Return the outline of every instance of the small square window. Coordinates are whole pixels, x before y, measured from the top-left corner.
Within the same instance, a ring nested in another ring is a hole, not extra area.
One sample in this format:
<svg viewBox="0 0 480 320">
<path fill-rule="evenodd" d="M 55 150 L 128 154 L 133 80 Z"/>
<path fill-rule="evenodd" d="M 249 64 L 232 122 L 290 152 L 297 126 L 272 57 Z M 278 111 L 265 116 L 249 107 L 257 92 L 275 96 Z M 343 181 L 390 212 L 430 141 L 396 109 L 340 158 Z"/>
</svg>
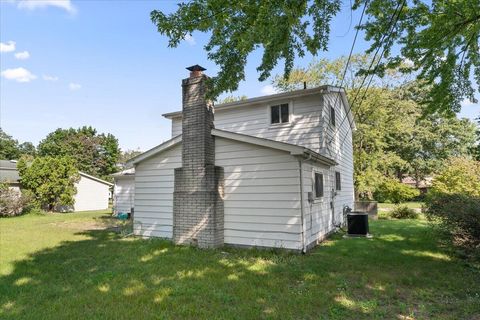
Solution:
<svg viewBox="0 0 480 320">
<path fill-rule="evenodd" d="M 340 172 L 336 171 L 338 172 L 335 172 L 335 182 L 336 190 L 339 191 L 341 190 L 341 176 Z"/>
<path fill-rule="evenodd" d="M 330 122 L 334 127 L 336 123 L 335 119 L 336 115 L 335 108 L 331 106 L 330 107 Z"/>
<path fill-rule="evenodd" d="M 323 197 L 324 193 L 323 188 L 324 190 L 323 179 L 323 174 L 321 173 L 315 172 L 314 177 L 315 196 L 316 198 L 320 198 Z"/>
<path fill-rule="evenodd" d="M 280 104 L 282 105 L 277 105 L 271 106 L 271 124 L 288 123 L 289 121 L 289 105 L 287 104 Z"/>
</svg>

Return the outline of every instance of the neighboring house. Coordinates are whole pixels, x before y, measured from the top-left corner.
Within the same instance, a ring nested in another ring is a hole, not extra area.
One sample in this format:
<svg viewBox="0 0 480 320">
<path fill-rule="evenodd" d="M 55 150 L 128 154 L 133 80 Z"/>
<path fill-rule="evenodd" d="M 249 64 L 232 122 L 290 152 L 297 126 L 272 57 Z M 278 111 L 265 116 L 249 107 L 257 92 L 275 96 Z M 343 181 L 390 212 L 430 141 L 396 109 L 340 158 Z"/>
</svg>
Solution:
<svg viewBox="0 0 480 320">
<path fill-rule="evenodd" d="M 11 189 L 13 189 L 16 191 L 20 192 L 19 174 L 16 168 L 17 161 L 13 160 L 0 160 L 0 183 L 7 183 Z"/>
<path fill-rule="evenodd" d="M 113 211 L 115 215 L 121 212 L 128 213 L 132 213 L 134 207 L 135 183 L 134 179 L 135 177 L 135 169 L 131 168 L 111 175 L 114 179 L 113 198 Z"/>
<path fill-rule="evenodd" d="M 428 176 L 421 180 L 417 182 L 414 177 L 409 176 L 407 176 L 402 179 L 402 183 L 418 189 L 421 193 L 422 194 L 426 194 L 428 190 L 428 189 L 432 187 L 433 177 L 429 176 Z"/>
<path fill-rule="evenodd" d="M 213 107 L 205 97 L 205 77 L 200 66 L 186 68 L 191 71 L 190 77 L 183 80 L 183 110 L 163 115 L 172 121 L 172 139 L 130 160 L 127 164 L 135 167 L 134 233 L 139 236 L 168 238 L 179 244 L 192 244 L 201 247 L 217 247 L 223 245 L 273 247 L 307 251 L 343 223 L 343 210 L 345 206 L 353 207 L 354 200 L 353 179 L 352 132 L 355 127 L 344 90 L 336 87 L 325 86 L 238 101 Z"/>
<path fill-rule="evenodd" d="M 101 210 L 108 209 L 109 204 L 110 190 L 113 184 L 82 172 L 79 171 L 80 179 L 76 184 L 77 192 L 74 197 L 75 201 L 74 205 L 70 207 L 63 207 L 57 209 L 60 211 L 82 211 Z M 16 167 L 16 161 L 12 160 L 0 160 L 0 181 L 9 183 L 7 184 L 19 191 L 21 187 L 19 174 Z"/>
</svg>

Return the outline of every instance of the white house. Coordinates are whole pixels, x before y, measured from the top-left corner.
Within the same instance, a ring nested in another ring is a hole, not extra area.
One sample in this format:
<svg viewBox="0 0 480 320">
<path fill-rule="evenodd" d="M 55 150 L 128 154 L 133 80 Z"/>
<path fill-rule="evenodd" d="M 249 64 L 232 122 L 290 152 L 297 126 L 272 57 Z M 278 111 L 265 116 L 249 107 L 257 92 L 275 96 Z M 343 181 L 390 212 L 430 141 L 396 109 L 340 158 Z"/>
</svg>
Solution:
<svg viewBox="0 0 480 320">
<path fill-rule="evenodd" d="M 134 197 L 135 183 L 134 178 L 135 170 L 132 168 L 110 175 L 114 178 L 113 199 L 113 211 L 115 215 L 121 212 L 128 213 L 132 213 L 132 209 L 134 208 Z"/>
<path fill-rule="evenodd" d="M 354 199 L 353 178 L 352 133 L 355 127 L 344 90 L 336 87 L 326 86 L 254 98 L 220 105 L 213 107 L 205 97 L 205 77 L 200 66 L 186 68 L 191 71 L 190 77 L 183 80 L 183 110 L 163 115 L 172 121 L 172 139 L 130 160 L 128 164 L 135 167 L 134 233 L 141 236 L 168 238 L 179 244 L 187 243 L 205 247 L 216 247 L 224 245 L 275 247 L 306 251 L 324 238 L 343 222 L 343 210 L 345 206 L 353 207 Z"/>
</svg>

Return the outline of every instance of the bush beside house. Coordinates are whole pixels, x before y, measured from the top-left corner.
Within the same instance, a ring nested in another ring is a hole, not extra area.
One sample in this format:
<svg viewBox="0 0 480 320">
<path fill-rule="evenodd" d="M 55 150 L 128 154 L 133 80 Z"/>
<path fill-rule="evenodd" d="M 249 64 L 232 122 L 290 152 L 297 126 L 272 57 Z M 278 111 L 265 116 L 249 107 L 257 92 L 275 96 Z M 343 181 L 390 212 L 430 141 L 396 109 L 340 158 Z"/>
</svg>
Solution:
<svg viewBox="0 0 480 320">
<path fill-rule="evenodd" d="M 378 187 L 373 197 L 379 202 L 385 202 L 398 204 L 412 199 L 419 196 L 420 192 L 419 190 L 412 187 L 404 184 L 395 179 L 390 178 L 386 178 Z"/>
<path fill-rule="evenodd" d="M 8 184 L 4 183 L 0 183 L 0 217 L 10 216 L 14 216 L 19 215 L 26 212 L 31 207 L 33 203 L 31 195 L 28 193 L 22 193 L 12 188 L 10 188 Z"/>
<path fill-rule="evenodd" d="M 417 219 L 419 215 L 416 210 L 412 209 L 405 205 L 396 205 L 390 213 L 390 217 L 397 219 Z"/>
<path fill-rule="evenodd" d="M 428 219 L 437 223 L 446 234 L 450 235 L 455 244 L 468 248 L 480 248 L 480 162 L 471 159 L 463 158 L 455 158 L 450 160 L 448 164 L 434 180 L 432 189 L 429 193 L 426 199 L 426 213 Z"/>
</svg>

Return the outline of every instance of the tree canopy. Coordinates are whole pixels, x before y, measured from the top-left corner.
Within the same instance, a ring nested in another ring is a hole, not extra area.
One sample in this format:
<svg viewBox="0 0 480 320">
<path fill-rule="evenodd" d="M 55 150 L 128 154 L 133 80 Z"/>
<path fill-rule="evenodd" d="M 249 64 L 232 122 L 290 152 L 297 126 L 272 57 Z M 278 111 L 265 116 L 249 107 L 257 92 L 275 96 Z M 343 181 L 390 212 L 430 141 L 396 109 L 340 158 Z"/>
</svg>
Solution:
<svg viewBox="0 0 480 320">
<path fill-rule="evenodd" d="M 30 190 L 39 204 L 51 211 L 55 210 L 60 206 L 72 206 L 74 203 L 74 196 L 76 193 L 75 183 L 80 179 L 74 160 L 69 157 L 39 157 L 33 158 L 24 156 L 19 161 L 17 165 L 22 185 L 25 189 Z"/>
<path fill-rule="evenodd" d="M 19 142 L 0 128 L 0 159 L 15 160 L 19 159 L 21 155 L 35 155 L 36 151 L 34 145 L 30 142 L 25 142 L 20 144 Z"/>
<path fill-rule="evenodd" d="M 387 77 L 374 79 L 373 85 L 367 92 L 361 91 L 366 96 L 361 103 L 352 103 L 352 112 L 357 128 L 353 136 L 354 166 L 355 189 L 358 197 L 371 198 L 382 184 L 393 186 L 392 179 L 400 181 L 403 176 L 410 175 L 418 181 L 441 169 L 446 159 L 470 154 L 476 139 L 475 134 L 476 128 L 474 123 L 467 119 L 458 119 L 457 117 L 440 113 L 426 113 L 427 106 L 420 103 L 428 91 L 426 87 L 419 86 L 417 81 L 405 83 L 401 72 L 397 69 L 386 71 Z M 276 88 L 282 91 L 294 89 L 306 80 L 315 83 L 328 79 L 336 83 L 343 73 L 347 62 L 346 56 L 330 61 L 325 59 L 313 63 L 307 68 L 294 68 L 291 73 L 295 76 L 285 80 L 280 76 L 275 77 L 273 83 Z M 354 75 L 361 69 L 363 62 L 369 60 L 368 55 L 353 55 L 344 82 L 350 102 L 357 95 L 360 83 Z"/>
<path fill-rule="evenodd" d="M 107 178 L 109 174 L 115 173 L 118 169 L 116 165 L 120 155 L 120 150 L 118 144 L 118 140 L 111 134 L 98 134 L 94 128 L 85 126 L 77 129 L 58 129 L 51 133 L 38 144 L 38 152 L 40 156 L 62 157 L 67 156 L 75 160 L 76 165 L 79 170 L 92 175 Z"/>
<path fill-rule="evenodd" d="M 266 80 L 279 62 L 284 62 L 283 78 L 288 79 L 293 69 L 295 59 L 309 53 L 315 56 L 328 49 L 331 19 L 341 10 L 341 0 L 287 1 L 283 0 L 259 1 L 194 0 L 179 4 L 175 13 L 166 14 L 158 10 L 151 11 L 151 19 L 160 33 L 167 36 L 169 47 L 175 47 L 188 35 L 195 31 L 210 33 L 210 38 L 205 47 L 208 57 L 220 67 L 220 73 L 212 80 L 213 84 L 210 94 L 214 97 L 223 92 L 236 90 L 240 81 L 245 79 L 245 67 L 248 55 L 256 49 L 261 49 L 263 54 L 258 70 L 260 81 Z M 459 110 L 461 101 L 465 98 L 474 100 L 474 86 L 470 79 L 472 73 L 476 82 L 480 85 L 480 55 L 479 48 L 480 26 L 480 2 L 476 0 L 453 1 L 445 0 L 418 0 L 409 2 L 393 0 L 355 0 L 353 10 L 364 10 L 368 18 L 358 27 L 365 31 L 367 41 L 372 43 L 368 53 L 381 52 L 377 59 L 384 57 L 389 59 L 379 63 L 378 67 L 361 71 L 365 73 L 374 72 L 382 76 L 385 70 L 400 66 L 401 62 L 409 62 L 410 66 L 404 66 L 404 72 L 411 72 L 418 76 L 420 86 L 429 86 L 430 90 L 422 102 L 429 104 L 429 111 L 453 112 Z"/>
<path fill-rule="evenodd" d="M 210 59 L 220 66 L 220 71 L 214 81 L 211 93 L 214 97 L 223 92 L 236 90 L 240 81 L 245 79 L 244 67 L 246 64 L 248 55 L 257 48 L 263 48 L 263 57 L 260 65 L 257 69 L 261 81 L 266 80 L 279 60 L 284 60 L 284 74 L 288 75 L 293 67 L 295 58 L 304 56 L 306 52 L 315 54 L 319 51 L 326 51 L 330 29 L 330 21 L 340 11 L 341 0 L 289 1 L 234 1 L 212 0 L 195 0 L 187 3 L 179 3 L 177 12 L 167 15 L 158 10 L 151 11 L 151 18 L 157 27 L 158 31 L 169 38 L 169 46 L 175 47 L 189 34 L 195 31 L 210 32 L 211 36 L 209 41 L 205 48 Z"/>
<path fill-rule="evenodd" d="M 371 46 L 367 53 L 371 53 L 381 47 L 384 51 L 384 56 L 390 58 L 385 61 L 381 62 L 377 71 L 381 76 L 385 70 L 397 67 L 407 60 L 411 65 L 403 69 L 406 72 L 414 72 L 418 74 L 419 84 L 430 87 L 425 102 L 429 102 L 429 109 L 451 112 L 459 112 L 461 101 L 465 98 L 476 101 L 474 96 L 475 90 L 470 79 L 472 74 L 477 84 L 480 85 L 480 0 L 468 0 L 456 1 L 448 0 L 414 1 L 399 7 L 399 1 L 393 0 L 356 0 L 354 7 L 358 9 L 363 5 L 367 6 L 366 12 L 370 18 L 359 27 L 366 32 L 366 41 L 372 41 Z M 390 27 L 390 16 L 396 15 L 398 20 L 387 41 L 382 40 L 389 31 Z"/>
</svg>

